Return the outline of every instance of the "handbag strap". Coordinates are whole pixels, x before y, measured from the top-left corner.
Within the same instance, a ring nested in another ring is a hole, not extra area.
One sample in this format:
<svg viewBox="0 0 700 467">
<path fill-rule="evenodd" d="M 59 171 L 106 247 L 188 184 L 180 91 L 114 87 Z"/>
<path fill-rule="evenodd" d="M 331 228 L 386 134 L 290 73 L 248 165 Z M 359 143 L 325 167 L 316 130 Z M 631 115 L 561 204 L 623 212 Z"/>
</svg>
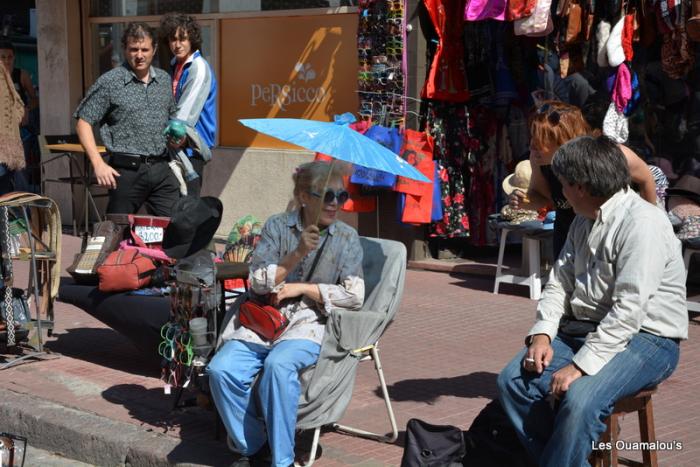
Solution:
<svg viewBox="0 0 700 467">
<path fill-rule="evenodd" d="M 322 254 L 324 248 L 330 235 L 329 231 L 325 236 L 324 240 L 315 257 L 311 267 L 308 273 L 304 282 L 309 282 L 310 279 L 317 265 Z"/>
</svg>

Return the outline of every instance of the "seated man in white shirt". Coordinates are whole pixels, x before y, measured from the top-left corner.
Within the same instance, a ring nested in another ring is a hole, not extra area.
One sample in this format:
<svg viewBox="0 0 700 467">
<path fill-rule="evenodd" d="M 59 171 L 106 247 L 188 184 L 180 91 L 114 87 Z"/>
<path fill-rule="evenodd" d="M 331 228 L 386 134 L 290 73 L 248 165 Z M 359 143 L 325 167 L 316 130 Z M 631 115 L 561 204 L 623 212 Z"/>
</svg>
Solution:
<svg viewBox="0 0 700 467">
<path fill-rule="evenodd" d="M 624 156 L 616 144 L 606 137 L 583 136 L 564 144 L 554 155 L 552 169 L 561 182 L 564 194 L 577 215 L 571 226 L 565 245 L 551 273 L 537 308 L 537 318 L 526 339 L 527 346 L 507 366 L 498 377 L 499 397 L 520 439 L 538 466 L 588 466 L 587 460 L 605 427 L 604 422 L 617 400 L 658 384 L 671 375 L 679 360 L 679 341 L 687 338 L 688 323 L 684 268 L 680 244 L 665 213 L 643 199 L 629 188 L 630 176 Z"/>
</svg>

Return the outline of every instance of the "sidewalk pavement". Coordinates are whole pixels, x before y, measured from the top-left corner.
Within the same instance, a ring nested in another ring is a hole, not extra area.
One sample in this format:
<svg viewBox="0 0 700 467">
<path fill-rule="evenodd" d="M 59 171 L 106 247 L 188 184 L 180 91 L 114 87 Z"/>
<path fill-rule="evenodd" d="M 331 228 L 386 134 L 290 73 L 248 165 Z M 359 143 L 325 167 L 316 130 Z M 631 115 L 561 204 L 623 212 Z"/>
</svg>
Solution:
<svg viewBox="0 0 700 467">
<path fill-rule="evenodd" d="M 139 352 L 129 341 L 78 308 L 56 302 L 56 330 L 45 346 L 62 356 L 56 359 L 28 363 L 0 372 L 0 430 L 27 436 L 32 446 L 95 465 L 157 466 L 173 464 L 225 466 L 235 459 L 223 442 L 214 439 L 214 413 L 197 407 L 171 411 L 171 399 L 162 392 L 157 357 Z M 397 466 L 400 462 L 405 424 L 413 416 L 437 424 L 452 424 L 467 429 L 478 412 L 496 395 L 496 375 L 520 348 L 534 317 L 535 302 L 526 298 L 526 288 L 504 285 L 499 296 L 491 293 L 493 279 L 488 277 L 411 269 L 407 274 L 403 302 L 395 320 L 380 342 L 382 361 L 402 436 L 394 446 L 330 432 L 322 434 L 323 456 L 315 463 L 321 467 L 348 466 Z M 695 357 L 700 350 L 700 321 L 691 320 L 690 340 L 683 343 L 679 367 L 653 398 L 657 440 L 682 442 L 681 450 L 658 452 L 661 466 L 695 466 L 700 455 L 700 402 L 695 393 L 700 385 L 700 367 Z M 362 363 L 358 374 L 354 395 L 342 423 L 381 432 L 390 430 L 372 363 Z M 637 416 L 628 415 L 622 423 L 622 439 L 638 440 Z M 79 247 L 79 239 L 64 235 L 63 270 Z M 41 460 L 28 458 L 27 465 L 42 465 Z M 629 457 L 641 460 L 641 452 L 630 452 Z"/>
</svg>

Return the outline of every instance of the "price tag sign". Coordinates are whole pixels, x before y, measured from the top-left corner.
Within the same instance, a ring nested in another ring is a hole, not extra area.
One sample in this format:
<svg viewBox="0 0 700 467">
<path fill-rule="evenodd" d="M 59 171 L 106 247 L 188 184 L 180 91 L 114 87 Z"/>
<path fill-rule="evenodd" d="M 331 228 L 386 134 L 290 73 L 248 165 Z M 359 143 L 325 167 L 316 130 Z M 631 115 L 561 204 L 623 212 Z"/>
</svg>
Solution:
<svg viewBox="0 0 700 467">
<path fill-rule="evenodd" d="M 136 225 L 135 228 L 135 233 L 142 239 L 144 243 L 158 243 L 162 242 L 164 234 L 164 230 L 162 227 L 148 226 L 140 226 Z"/>
</svg>

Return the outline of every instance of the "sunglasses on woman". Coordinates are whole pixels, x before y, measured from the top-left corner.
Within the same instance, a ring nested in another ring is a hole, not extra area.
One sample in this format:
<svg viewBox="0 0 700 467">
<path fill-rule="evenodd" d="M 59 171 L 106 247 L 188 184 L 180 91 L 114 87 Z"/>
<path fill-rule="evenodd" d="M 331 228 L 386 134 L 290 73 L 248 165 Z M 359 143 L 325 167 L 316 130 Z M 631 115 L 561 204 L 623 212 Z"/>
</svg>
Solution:
<svg viewBox="0 0 700 467">
<path fill-rule="evenodd" d="M 322 198 L 325 204 L 330 204 L 337 199 L 339 205 L 344 204 L 349 198 L 349 194 L 347 191 L 343 190 L 334 191 L 330 189 L 328 189 L 323 196 L 321 194 L 311 191 L 310 194 L 318 198 Z"/>
<path fill-rule="evenodd" d="M 537 109 L 536 113 L 539 115 L 543 114 L 547 114 L 547 119 L 551 125 L 556 126 L 561 120 L 561 112 L 556 110 L 552 110 L 552 107 L 548 102 Z M 563 113 L 567 110 L 562 110 Z"/>
</svg>

